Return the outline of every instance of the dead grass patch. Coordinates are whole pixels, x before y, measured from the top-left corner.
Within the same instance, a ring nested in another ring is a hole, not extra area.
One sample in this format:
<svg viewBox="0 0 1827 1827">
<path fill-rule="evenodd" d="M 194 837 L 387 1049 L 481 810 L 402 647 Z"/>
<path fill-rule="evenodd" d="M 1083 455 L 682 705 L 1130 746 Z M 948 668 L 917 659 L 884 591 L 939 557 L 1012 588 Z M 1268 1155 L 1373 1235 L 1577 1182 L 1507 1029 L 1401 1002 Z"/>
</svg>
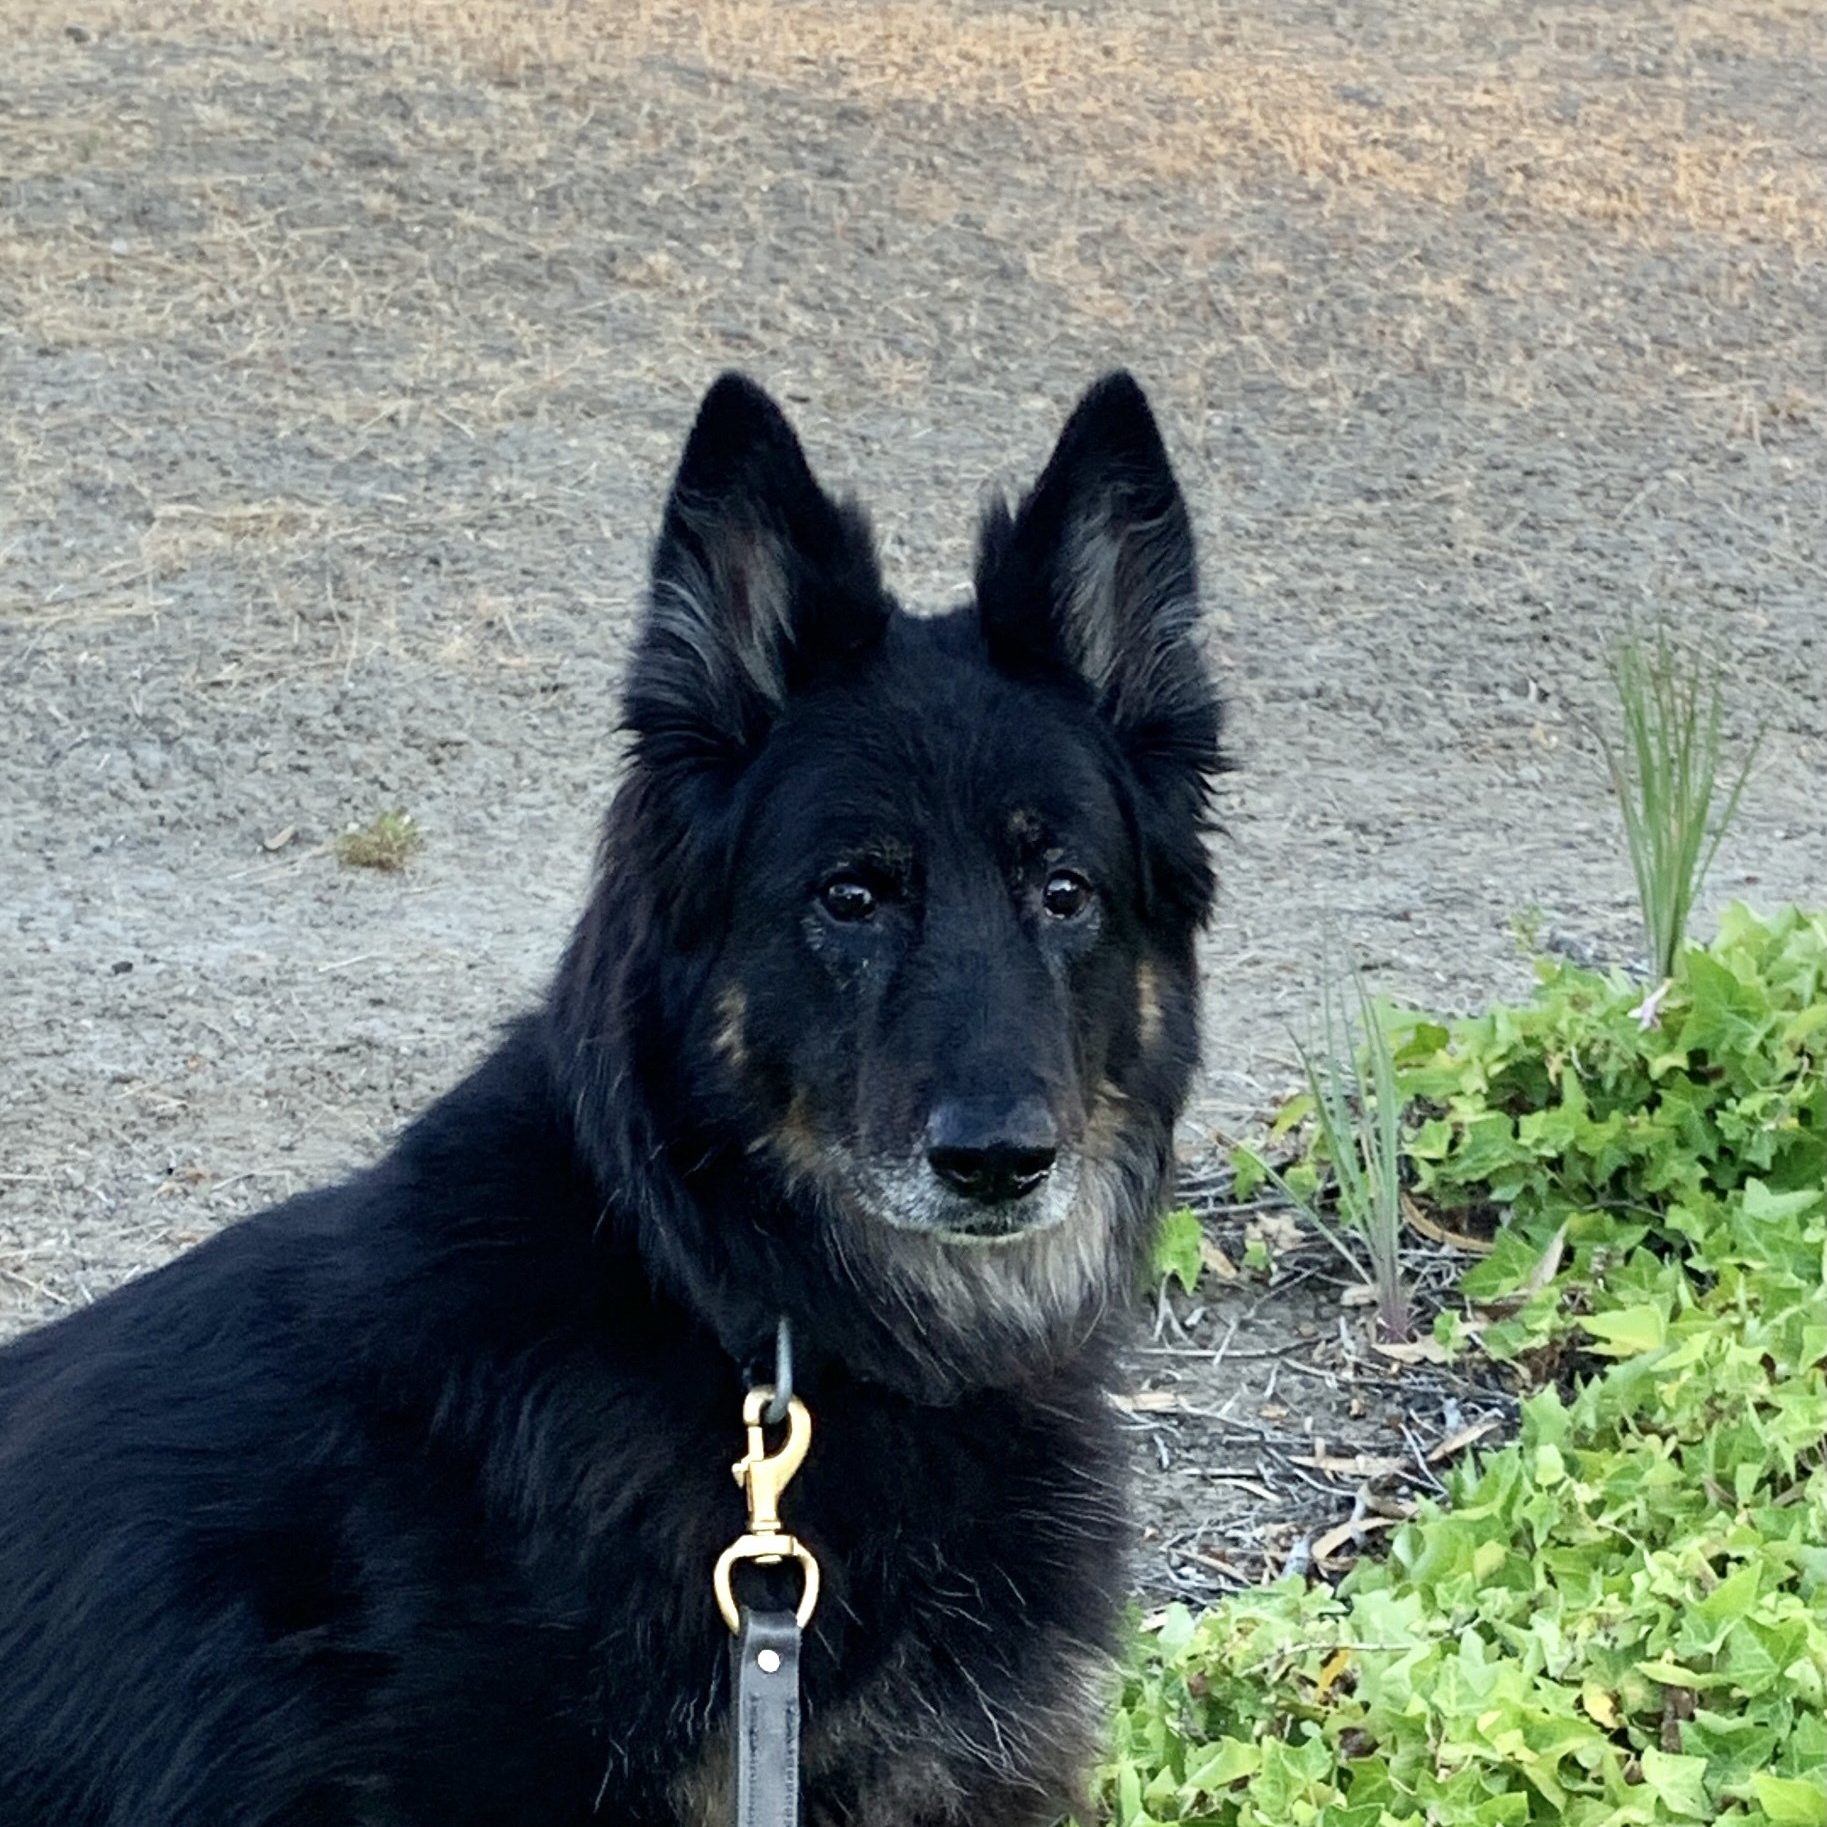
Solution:
<svg viewBox="0 0 1827 1827">
<path fill-rule="evenodd" d="M 689 65 L 719 84 L 845 95 L 866 106 L 1006 111 L 1021 117 L 1065 178 L 1108 187 L 1155 181 L 1222 188 L 1260 165 L 1365 200 L 1380 192 L 1452 210 L 1472 199 L 1525 220 L 1571 220 L 1644 237 L 1681 229 L 1813 248 L 1827 238 L 1827 176 L 1805 146 L 1709 107 L 1701 66 L 1722 56 L 1821 59 L 1819 7 L 1770 3 L 1542 9 L 1497 56 L 1498 22 L 1453 6 L 1393 23 L 1379 43 L 1329 39 L 1322 30 L 1186 4 L 1146 16 L 1052 16 L 938 0 L 705 0 L 691 7 L 645 0 L 596 8 L 529 6 L 514 0 L 323 0 L 311 5 L 213 4 L 135 9 L 107 0 L 97 7 L 45 9 L 82 28 L 239 32 L 272 41 L 328 32 L 454 62 L 503 92 L 558 87 L 584 108 L 599 85 Z M 88 114 L 54 123 L 27 169 L 133 156 L 134 124 Z M 1601 53 L 1624 71 L 1595 86 L 1584 70 L 1577 119 L 1566 111 L 1570 66 Z"/>
<path fill-rule="evenodd" d="M 955 357 L 998 310 L 1082 364 L 1181 348 L 1158 384 L 1169 418 L 1197 429 L 1245 378 L 1329 416 L 1412 374 L 1518 412 L 1574 408 L 1591 387 L 1696 400 L 1724 437 L 1778 439 L 1811 422 L 1812 401 L 1779 390 L 1810 352 L 1765 344 L 1726 375 L 1709 326 L 1684 332 L 1719 406 L 1658 346 L 1620 268 L 1682 236 L 1684 273 L 1722 325 L 1758 319 L 1770 276 L 1823 243 L 1827 208 L 1810 118 L 1736 118 L 1704 66 L 1727 56 L 1827 66 L 1817 6 L 1710 4 L 1520 10 L 1506 23 L 1462 1 L 1390 11 L 1354 42 L 1322 25 L 1191 3 L 1046 12 L 956 0 L 717 0 L 560 7 L 527 0 L 0 1 L 0 51 L 16 74 L 0 128 L 0 362 L 19 356 L 20 404 L 0 433 L 0 610 L 102 621 L 208 595 L 279 611 L 272 663 L 349 668 L 394 653 L 498 668 L 537 664 L 541 608 L 586 602 L 590 577 L 533 564 L 488 587 L 467 560 L 591 517 L 606 447 L 588 428 L 626 379 L 684 398 L 717 362 L 753 363 L 834 414 L 960 388 Z M 205 677 L 253 663 L 223 616 L 208 644 Z M 800 121 L 810 156 L 828 132 L 849 170 L 791 169 Z M 113 567 L 106 591 L 53 595 L 47 580 Z M 624 412 L 641 457 L 666 462 L 671 439 Z M 102 529 L 105 552 L 67 552 L 70 525 Z M 774 240 L 778 260 L 752 281 L 744 258 Z"/>
</svg>

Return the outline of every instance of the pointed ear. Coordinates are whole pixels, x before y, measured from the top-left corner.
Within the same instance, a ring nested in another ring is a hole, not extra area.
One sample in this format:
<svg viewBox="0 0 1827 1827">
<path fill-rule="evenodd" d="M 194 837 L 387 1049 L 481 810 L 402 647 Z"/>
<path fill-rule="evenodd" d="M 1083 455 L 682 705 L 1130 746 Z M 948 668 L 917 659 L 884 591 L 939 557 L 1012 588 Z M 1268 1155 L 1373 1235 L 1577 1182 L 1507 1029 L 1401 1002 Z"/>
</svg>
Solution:
<svg viewBox="0 0 1827 1827">
<path fill-rule="evenodd" d="M 1118 371 L 1095 384 L 1075 408 L 1042 475 L 1013 515 L 1000 503 L 985 516 L 975 576 L 980 623 L 994 664 L 1019 676 L 1070 675 L 1080 682 L 1135 767 L 1164 837 L 1177 827 L 1194 832 L 1204 820 L 1210 777 L 1224 766 L 1219 744 L 1221 708 L 1198 647 L 1198 572 L 1188 514 L 1147 400 L 1132 376 Z M 1210 872 L 1183 846 L 1186 868 L 1158 857 L 1171 874 L 1180 874 L 1194 903 L 1210 899 Z"/>
<path fill-rule="evenodd" d="M 1187 512 L 1145 396 L 1131 376 L 1118 371 L 1094 385 L 1075 408 L 1042 475 L 1013 516 L 999 503 L 985 518 L 975 581 L 979 612 L 994 661 L 1015 672 L 1067 667 L 1088 686 L 1101 713 L 1124 739 L 1142 736 L 1165 716 L 1212 695 L 1194 644 L 1199 605 L 1194 547 Z"/>
<path fill-rule="evenodd" d="M 655 549 L 648 612 L 632 659 L 624 716 L 648 760 L 739 761 L 759 745 L 788 694 L 819 664 L 874 644 L 889 614 L 867 522 L 855 505 L 834 503 L 820 488 L 785 417 L 767 394 L 743 375 L 722 375 L 704 399 L 676 475 Z"/>
</svg>

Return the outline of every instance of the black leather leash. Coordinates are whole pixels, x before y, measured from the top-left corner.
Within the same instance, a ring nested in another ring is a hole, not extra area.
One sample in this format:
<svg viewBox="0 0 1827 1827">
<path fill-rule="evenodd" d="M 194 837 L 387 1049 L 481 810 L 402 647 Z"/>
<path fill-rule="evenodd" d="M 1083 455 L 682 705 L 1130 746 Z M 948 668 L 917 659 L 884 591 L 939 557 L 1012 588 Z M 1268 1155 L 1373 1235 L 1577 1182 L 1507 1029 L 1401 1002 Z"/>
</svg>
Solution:
<svg viewBox="0 0 1827 1827">
<path fill-rule="evenodd" d="M 811 1414 L 792 1393 L 790 1331 L 783 1317 L 777 1346 L 776 1383 L 752 1386 L 742 1405 L 748 1452 L 731 1468 L 748 1499 L 749 1529 L 722 1554 L 713 1573 L 713 1587 L 721 1613 L 731 1630 L 732 1730 L 735 1757 L 734 1818 L 737 1827 L 799 1827 L 800 1645 L 819 1594 L 819 1565 L 804 1545 L 784 1530 L 779 1517 L 780 1496 L 804 1460 L 811 1439 Z M 790 1559 L 799 1564 L 804 1583 L 797 1611 L 754 1610 L 737 1602 L 732 1587 L 733 1568 L 743 1560 L 772 1566 Z M 785 1417 L 787 1437 L 777 1452 L 768 1451 L 764 1427 Z"/>
<path fill-rule="evenodd" d="M 732 1728 L 735 1739 L 735 1827 L 796 1827 L 799 1820 L 799 1661 L 801 1629 L 793 1611 L 754 1611 L 742 1606 L 739 1627 L 731 1645 L 733 1707 Z"/>
</svg>

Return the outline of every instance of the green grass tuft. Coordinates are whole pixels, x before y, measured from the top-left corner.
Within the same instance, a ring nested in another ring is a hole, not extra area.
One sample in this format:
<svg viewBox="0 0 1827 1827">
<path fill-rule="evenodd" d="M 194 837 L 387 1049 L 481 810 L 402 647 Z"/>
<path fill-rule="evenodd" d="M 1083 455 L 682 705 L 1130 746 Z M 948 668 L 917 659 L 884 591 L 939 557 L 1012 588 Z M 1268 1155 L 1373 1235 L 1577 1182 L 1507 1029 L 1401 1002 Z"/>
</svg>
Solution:
<svg viewBox="0 0 1827 1827">
<path fill-rule="evenodd" d="M 1721 791 L 1723 691 L 1711 656 L 1683 649 L 1661 628 L 1649 643 L 1633 633 L 1619 641 L 1611 654 L 1611 673 L 1621 712 L 1621 737 L 1601 739 L 1624 822 L 1639 898 L 1649 965 L 1660 982 L 1675 977 L 1695 900 L 1718 849 L 1735 816 L 1761 741 L 1761 729 L 1731 782 Z"/>
<path fill-rule="evenodd" d="M 1348 967 L 1355 1016 L 1330 969 L 1321 981 L 1321 1041 L 1316 1049 L 1296 1043 L 1308 1090 L 1284 1110 L 1283 1125 L 1304 1116 L 1312 1118 L 1315 1162 L 1329 1170 L 1335 1208 L 1328 1210 L 1319 1177 L 1304 1173 L 1283 1174 L 1253 1152 L 1249 1170 L 1267 1176 L 1333 1246 L 1355 1275 L 1375 1291 L 1380 1329 L 1387 1340 L 1405 1340 L 1411 1333 L 1410 1301 L 1400 1265 L 1403 1101 L 1385 1022 L 1355 967 Z"/>
<path fill-rule="evenodd" d="M 380 813 L 365 826 L 352 826 L 336 838 L 335 849 L 339 861 L 346 866 L 391 872 L 400 870 L 423 845 L 423 835 L 410 814 L 397 810 Z"/>
</svg>

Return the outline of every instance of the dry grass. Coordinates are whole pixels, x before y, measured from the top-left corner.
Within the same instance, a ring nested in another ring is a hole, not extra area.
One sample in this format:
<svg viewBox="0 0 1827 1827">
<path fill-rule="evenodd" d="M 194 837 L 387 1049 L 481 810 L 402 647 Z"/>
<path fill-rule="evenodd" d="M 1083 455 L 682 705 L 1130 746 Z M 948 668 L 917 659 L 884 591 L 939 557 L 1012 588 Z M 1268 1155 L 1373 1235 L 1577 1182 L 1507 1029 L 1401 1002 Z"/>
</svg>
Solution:
<svg viewBox="0 0 1827 1827">
<path fill-rule="evenodd" d="M 34 8 L 35 25 L 97 21 L 152 32 L 215 30 L 303 40 L 318 32 L 412 49 L 505 89 L 564 89 L 583 107 L 607 84 L 685 61 L 724 86 L 753 85 L 951 112 L 1001 110 L 1021 118 L 1043 156 L 1065 163 L 1068 183 L 1168 182 L 1222 188 L 1263 167 L 1317 186 L 1396 195 L 1454 209 L 1473 195 L 1523 220 L 1568 219 L 1644 236 L 1684 229 L 1812 248 L 1827 238 L 1827 170 L 1784 135 L 1707 106 L 1707 68 L 1725 58 L 1820 59 L 1827 23 L 1820 6 L 1773 3 L 1539 8 L 1497 55 L 1498 23 L 1457 8 L 1416 9 L 1379 43 L 1330 41 L 1311 27 L 1186 3 L 1145 16 L 1055 15 L 928 0 L 707 0 L 697 5 L 529 6 L 504 0 L 335 0 L 312 6 L 121 7 Z M 131 123 L 65 120 L 52 126 L 25 169 L 134 152 Z M 1626 72 L 1592 83 L 1594 57 Z"/>
<path fill-rule="evenodd" d="M 1396 377 L 1480 390 L 1493 409 L 1554 415 L 1593 384 L 1646 394 L 1678 383 L 1700 436 L 1753 440 L 1807 418 L 1809 402 L 1765 410 L 1808 353 L 1773 338 L 1754 359 L 1657 345 L 1614 285 L 1628 263 L 1697 248 L 1718 324 L 1759 312 L 1772 262 L 1814 258 L 1827 237 L 1827 194 L 1813 117 L 1739 108 L 1716 69 L 1827 65 L 1819 6 L 1645 3 L 1628 9 L 1400 7 L 1356 41 L 1255 8 L 1227 14 L 1191 0 L 1063 14 L 950 0 L 717 0 L 584 6 L 481 0 L 0 4 L 0 49 L 14 74 L 0 135 L 0 363 L 20 362 L 19 410 L 0 420 L 0 611 L 46 625 L 177 613 L 195 587 L 246 604 L 268 647 L 254 656 L 213 627 L 195 676 L 245 680 L 414 652 L 442 664 L 538 665 L 536 629 L 557 606 L 628 598 L 587 571 L 507 581 L 502 561 L 548 517 L 576 528 L 599 496 L 602 446 L 582 429 L 628 390 L 686 398 L 719 361 L 751 362 L 832 414 L 888 402 L 916 415 L 936 392 L 997 369 L 996 322 L 1035 324 L 1069 368 L 1204 342 L 1154 379 L 1173 420 L 1192 427 L 1259 376 L 1336 422 Z M 490 557 L 485 573 L 405 590 L 400 565 L 420 552 Z M 118 535 L 109 549 L 64 553 L 84 502 Z M 624 455 L 658 469 L 670 453 L 658 435 Z M 963 555 L 946 547 L 928 568 L 955 579 Z M 1328 266 L 1350 248 L 1344 290 Z"/>
</svg>

